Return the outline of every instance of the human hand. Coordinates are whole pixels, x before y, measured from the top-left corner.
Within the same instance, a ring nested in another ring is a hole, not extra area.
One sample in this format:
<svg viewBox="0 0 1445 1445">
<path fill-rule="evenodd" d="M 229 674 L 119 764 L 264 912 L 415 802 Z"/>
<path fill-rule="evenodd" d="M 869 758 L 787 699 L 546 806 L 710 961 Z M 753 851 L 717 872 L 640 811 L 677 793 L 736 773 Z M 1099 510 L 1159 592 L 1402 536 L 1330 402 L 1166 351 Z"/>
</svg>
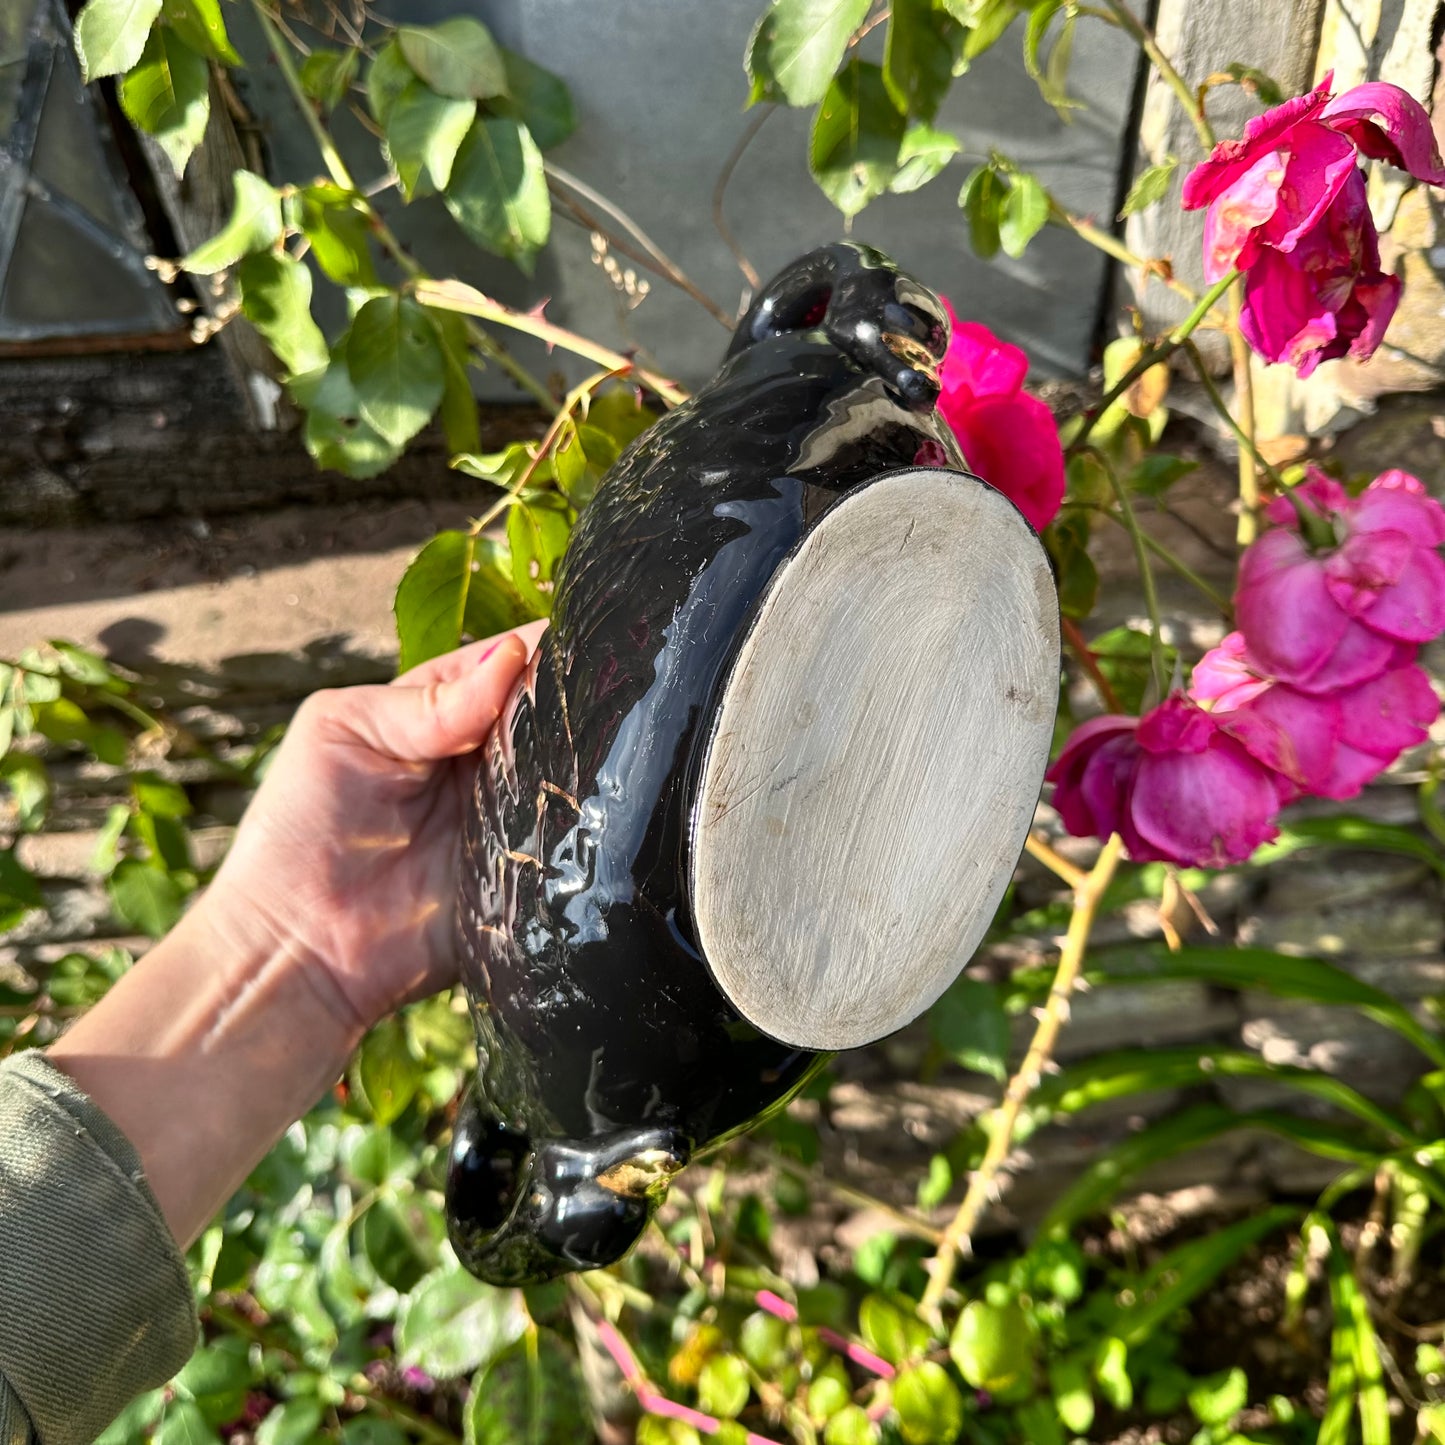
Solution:
<svg viewBox="0 0 1445 1445">
<path fill-rule="evenodd" d="M 349 687 L 315 692 L 299 709 L 243 819 L 230 852 L 200 906 L 223 931 L 249 941 L 259 953 L 290 952 L 345 1022 L 362 1031 L 402 1004 L 445 987 L 455 980 L 454 918 L 462 820 L 476 767 L 471 754 L 483 741 L 547 624 L 540 621 L 425 662 L 387 685 Z"/>
</svg>

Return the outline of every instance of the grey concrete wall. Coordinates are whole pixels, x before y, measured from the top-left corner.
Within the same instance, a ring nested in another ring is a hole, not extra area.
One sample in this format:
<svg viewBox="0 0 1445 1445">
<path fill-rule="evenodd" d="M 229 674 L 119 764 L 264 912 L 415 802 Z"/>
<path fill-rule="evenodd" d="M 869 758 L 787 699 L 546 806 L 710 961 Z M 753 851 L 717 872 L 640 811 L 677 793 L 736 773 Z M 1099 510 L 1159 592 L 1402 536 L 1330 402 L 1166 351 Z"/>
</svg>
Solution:
<svg viewBox="0 0 1445 1445">
<path fill-rule="evenodd" d="M 571 85 L 580 118 L 579 131 L 550 157 L 621 206 L 716 300 L 731 310 L 741 299 L 744 280 L 711 220 L 712 192 L 728 155 L 748 122 L 742 52 L 766 0 L 502 0 L 404 0 L 389 11 L 393 19 L 424 23 L 469 9 L 490 24 L 500 40 L 560 73 Z M 1040 375 L 1073 375 L 1085 370 L 1108 272 L 1099 252 L 1051 227 L 1019 261 L 980 262 L 969 249 L 955 197 L 972 160 L 961 156 L 932 185 L 913 195 L 880 199 L 857 219 L 855 236 L 883 248 L 954 301 L 959 309 L 1027 348 Z M 1079 24 L 1070 89 L 1085 105 L 1066 125 L 1044 101 L 1023 68 L 1019 26 L 957 82 L 938 123 L 960 135 L 974 159 L 997 147 L 1036 172 L 1066 204 L 1107 224 L 1112 211 L 1139 57 L 1132 43 L 1114 29 L 1086 19 Z M 628 313 L 592 257 L 589 233 L 561 217 L 532 281 L 470 247 L 436 202 L 423 202 L 398 214 L 397 227 L 438 274 L 456 274 L 514 303 L 551 296 L 551 318 L 616 345 L 641 345 L 664 370 L 693 385 L 714 370 L 726 333 L 694 301 L 659 280 L 639 308 Z M 842 233 L 842 221 L 807 174 L 808 113 L 780 110 L 769 119 L 731 178 L 726 217 L 750 259 L 764 277 L 803 250 Z M 272 68 L 259 58 L 237 81 L 262 120 L 280 174 L 307 175 L 319 165 Z M 362 176 L 374 175 L 375 151 L 359 133 L 345 138 Z"/>
</svg>

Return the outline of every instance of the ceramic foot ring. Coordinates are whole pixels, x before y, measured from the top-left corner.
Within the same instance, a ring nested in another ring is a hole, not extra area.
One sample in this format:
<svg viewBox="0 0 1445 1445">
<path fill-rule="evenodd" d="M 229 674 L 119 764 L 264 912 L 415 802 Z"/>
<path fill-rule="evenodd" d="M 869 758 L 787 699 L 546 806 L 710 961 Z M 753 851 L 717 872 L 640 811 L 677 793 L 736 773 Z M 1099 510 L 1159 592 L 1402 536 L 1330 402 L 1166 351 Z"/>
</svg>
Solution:
<svg viewBox="0 0 1445 1445">
<path fill-rule="evenodd" d="M 992 918 L 1023 846 L 1048 756 L 1059 670 L 1057 598 L 1044 548 L 1010 501 L 971 474 L 934 407 L 949 325 L 937 299 L 874 250 L 843 243 L 809 254 L 772 281 L 742 321 L 719 376 L 636 441 L 610 471 L 578 525 L 559 574 L 551 628 L 483 750 L 463 843 L 459 945 L 479 1043 L 479 1073 L 458 1117 L 446 1190 L 451 1239 L 467 1268 L 496 1284 L 529 1283 L 614 1262 L 634 1244 L 671 1179 L 690 1159 L 780 1108 L 832 1052 L 881 1039 L 925 1011 L 965 966 Z"/>
</svg>

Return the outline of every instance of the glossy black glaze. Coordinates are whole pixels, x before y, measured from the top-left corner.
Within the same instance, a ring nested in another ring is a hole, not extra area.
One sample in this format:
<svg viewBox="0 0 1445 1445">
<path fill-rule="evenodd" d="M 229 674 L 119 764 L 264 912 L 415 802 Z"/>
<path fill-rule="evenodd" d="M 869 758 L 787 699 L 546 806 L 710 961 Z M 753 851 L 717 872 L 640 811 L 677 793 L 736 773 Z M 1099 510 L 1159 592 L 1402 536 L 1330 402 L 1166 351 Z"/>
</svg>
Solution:
<svg viewBox="0 0 1445 1445">
<path fill-rule="evenodd" d="M 695 944 L 686 889 L 685 846 L 695 778 L 728 665 L 758 596 L 797 541 L 850 487 L 914 462 L 963 467 L 950 433 L 935 417 L 936 366 L 947 348 L 947 320 L 936 298 L 875 251 L 845 243 L 813 252 L 774 278 L 742 321 L 718 377 L 636 441 L 611 470 L 578 525 L 559 574 L 551 629 L 483 752 L 465 835 L 459 921 L 463 971 L 479 1037 L 479 1076 L 458 1121 L 447 1188 L 451 1238 L 468 1269 L 496 1283 L 529 1282 L 619 1259 L 637 1239 L 671 1174 L 695 1154 L 757 1121 L 792 1096 L 822 1059 L 765 1037 L 741 1018 L 716 987 Z"/>
</svg>

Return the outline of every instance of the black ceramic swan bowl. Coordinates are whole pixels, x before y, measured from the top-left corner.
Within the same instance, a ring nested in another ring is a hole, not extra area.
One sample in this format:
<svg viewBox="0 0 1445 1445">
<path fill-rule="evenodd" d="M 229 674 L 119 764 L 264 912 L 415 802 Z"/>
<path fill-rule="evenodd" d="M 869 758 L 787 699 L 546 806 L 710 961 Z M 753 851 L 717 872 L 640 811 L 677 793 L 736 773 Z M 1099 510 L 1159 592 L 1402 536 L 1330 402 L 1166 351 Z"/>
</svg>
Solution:
<svg viewBox="0 0 1445 1445">
<path fill-rule="evenodd" d="M 529 1283 L 614 1262 L 634 1245 L 671 1178 L 691 1158 L 780 1108 L 832 1051 L 874 1041 L 919 1015 L 959 973 L 991 919 L 1023 844 L 1047 758 L 1058 676 L 1057 608 L 1050 569 L 1038 540 L 1008 500 L 971 474 L 934 409 L 949 323 L 936 297 L 869 248 L 841 243 L 812 253 L 776 276 L 741 322 L 717 378 L 637 440 L 610 471 L 578 525 L 558 577 L 551 627 L 483 750 L 464 839 L 459 920 L 463 974 L 477 1029 L 480 1071 L 459 1112 L 446 1187 L 451 1238 L 465 1266 L 495 1284 Z"/>
</svg>

